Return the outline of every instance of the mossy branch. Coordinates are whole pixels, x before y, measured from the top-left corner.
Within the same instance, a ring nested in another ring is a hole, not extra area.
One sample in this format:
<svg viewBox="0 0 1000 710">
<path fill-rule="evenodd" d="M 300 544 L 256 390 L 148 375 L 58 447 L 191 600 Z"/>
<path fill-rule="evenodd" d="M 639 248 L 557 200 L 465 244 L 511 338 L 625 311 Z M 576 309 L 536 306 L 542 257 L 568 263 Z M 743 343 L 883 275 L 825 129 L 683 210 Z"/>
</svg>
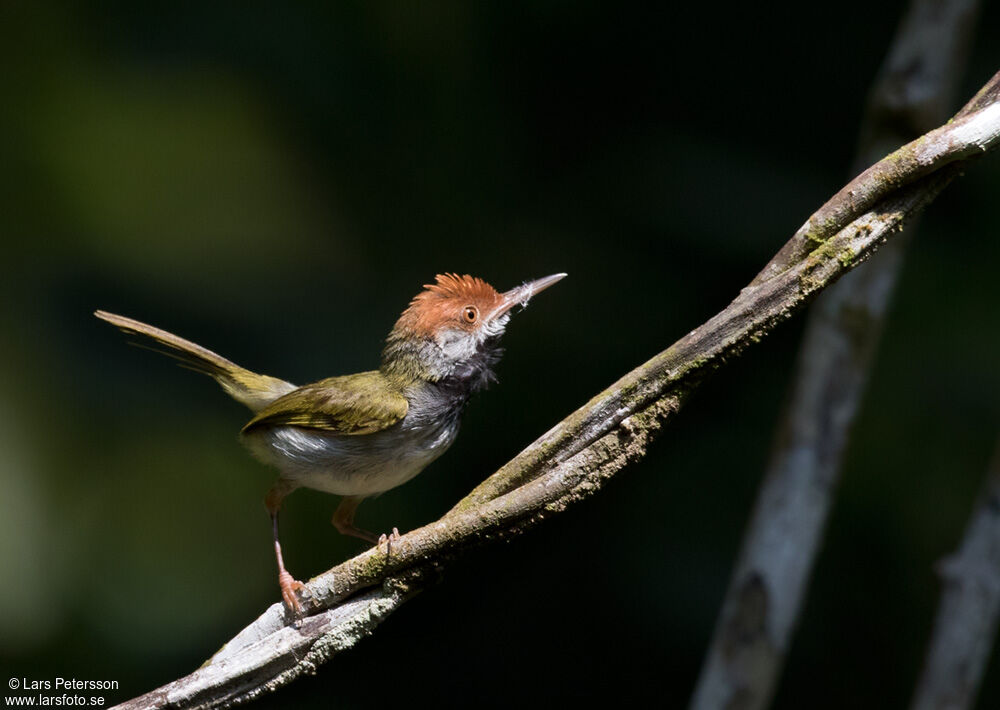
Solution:
<svg viewBox="0 0 1000 710">
<path fill-rule="evenodd" d="M 798 311 L 809 299 L 873 253 L 882 242 L 900 231 L 905 220 L 933 200 L 971 158 L 995 146 L 1000 138 L 1000 106 L 994 98 L 966 121 L 940 128 L 920 140 L 940 146 L 931 162 L 899 169 L 893 187 L 863 209 L 854 208 L 837 211 L 836 227 L 824 242 L 767 279 L 749 285 L 726 309 L 655 357 L 636 368 L 557 425 L 482 484 L 440 520 L 410 532 L 392 544 L 391 556 L 374 547 L 306 583 L 306 617 L 296 622 L 277 603 L 222 648 L 214 657 L 193 673 L 118 707 L 128 708 L 184 708 L 229 706 L 281 686 L 370 634 L 377 624 L 417 591 L 457 553 L 487 541 L 519 534 L 539 521 L 596 492 L 614 473 L 641 456 L 659 427 L 675 414 L 701 379 Z M 990 83 L 1000 83 L 1000 73 Z"/>
<path fill-rule="evenodd" d="M 737 705 L 746 710 L 767 708 L 780 676 L 837 489 L 843 455 L 866 384 L 907 240 L 895 239 L 884 246 L 878 258 L 856 270 L 820 295 L 811 308 L 791 385 L 767 467 L 690 704 L 690 710 L 719 710 Z M 892 147 L 932 129 L 944 120 L 954 99 L 954 88 L 962 74 L 978 4 L 976 0 L 912 0 L 869 96 L 856 163 L 859 170 Z M 873 168 L 862 175 L 880 173 Z"/>
<path fill-rule="evenodd" d="M 771 278 L 800 261 L 818 245 L 823 243 L 856 216 L 905 185 L 941 169 L 951 163 L 964 161 L 985 152 L 996 139 L 989 129 L 981 130 L 994 121 L 989 113 L 1000 109 L 996 102 L 997 87 L 990 82 L 948 123 L 904 145 L 854 178 L 808 219 L 756 277 L 751 285 L 756 285 Z"/>
</svg>

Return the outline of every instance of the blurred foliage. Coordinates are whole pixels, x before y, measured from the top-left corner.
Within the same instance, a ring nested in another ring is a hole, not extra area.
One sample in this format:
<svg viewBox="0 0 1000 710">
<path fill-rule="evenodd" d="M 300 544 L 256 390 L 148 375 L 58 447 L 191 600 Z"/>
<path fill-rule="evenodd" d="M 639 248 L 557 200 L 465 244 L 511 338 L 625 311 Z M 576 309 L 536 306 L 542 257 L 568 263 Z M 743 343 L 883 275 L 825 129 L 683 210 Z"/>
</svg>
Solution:
<svg viewBox="0 0 1000 710">
<path fill-rule="evenodd" d="M 435 518 L 482 478 L 595 392 L 723 307 L 789 235 L 847 176 L 864 100 L 903 3 L 656 4 L 591 2 L 101 3 L 14 2 L 0 5 L 0 186 L 5 276 L 0 282 L 0 562 L 0 660 L 11 676 L 118 679 L 122 700 L 190 671 L 277 596 L 263 496 L 273 476 L 240 450 L 235 434 L 248 415 L 207 381 L 126 344 L 89 313 L 103 307 L 166 327 L 253 368 L 301 382 L 374 366 L 382 339 L 409 298 L 438 271 L 474 272 L 502 288 L 558 270 L 571 276 L 512 322 L 499 384 L 471 404 L 456 446 L 418 479 L 363 506 L 358 521 L 371 529 L 412 528 Z M 594 499 L 515 542 L 466 558 L 358 648 L 259 706 L 370 707 L 421 699 L 445 705 L 545 705 L 568 698 L 681 705 L 690 693 L 767 454 L 798 341 L 801 317 L 715 377 L 642 461 Z M 913 243 L 776 708 L 899 707 L 911 693 L 939 594 L 932 564 L 957 545 L 1000 424 L 1000 337 L 993 274 L 1000 252 L 990 212 L 1000 177 L 995 156 L 978 165 L 932 206 Z M 309 577 L 360 550 L 327 524 L 335 499 L 303 491 L 288 499 L 282 535 L 291 571 Z M 998 45 L 977 44 L 962 99 L 1000 67 Z M 980 707 L 1000 704 L 1000 672 L 993 663 Z M 989 3 L 980 26 L 997 27 L 997 7 Z"/>
</svg>

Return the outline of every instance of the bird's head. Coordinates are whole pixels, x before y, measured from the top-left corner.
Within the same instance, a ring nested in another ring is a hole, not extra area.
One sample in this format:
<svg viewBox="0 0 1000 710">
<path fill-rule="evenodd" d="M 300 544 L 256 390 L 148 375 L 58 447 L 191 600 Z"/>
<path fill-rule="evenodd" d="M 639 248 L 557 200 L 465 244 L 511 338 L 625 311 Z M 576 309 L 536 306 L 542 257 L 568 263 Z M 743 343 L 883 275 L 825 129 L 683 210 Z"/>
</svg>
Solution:
<svg viewBox="0 0 1000 710">
<path fill-rule="evenodd" d="M 515 306 L 525 306 L 532 296 L 562 279 L 567 274 L 556 274 L 525 283 L 502 294 L 481 279 L 466 275 L 445 274 L 436 276 L 435 283 L 427 285 L 411 302 L 396 323 L 387 340 L 382 366 L 384 372 L 407 379 L 418 379 L 436 382 L 449 381 L 472 390 L 482 388 L 492 378 L 492 368 L 502 353 L 498 344 Z"/>
</svg>

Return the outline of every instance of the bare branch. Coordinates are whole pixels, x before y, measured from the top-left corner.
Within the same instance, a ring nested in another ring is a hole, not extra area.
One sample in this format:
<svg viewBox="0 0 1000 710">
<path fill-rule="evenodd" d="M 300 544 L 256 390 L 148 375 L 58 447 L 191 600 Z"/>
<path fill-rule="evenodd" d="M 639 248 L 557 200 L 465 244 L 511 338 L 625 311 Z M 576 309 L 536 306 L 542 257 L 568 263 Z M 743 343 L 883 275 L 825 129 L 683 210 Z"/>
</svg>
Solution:
<svg viewBox="0 0 1000 710">
<path fill-rule="evenodd" d="M 307 655 L 290 668 L 282 644 L 290 632 L 281 606 L 275 605 L 237 636 L 197 672 L 126 704 L 122 707 L 215 707 L 236 703 L 283 684 L 299 673 L 313 669 L 315 662 L 351 645 L 371 631 L 364 623 L 355 634 L 337 619 L 316 626 L 310 621 L 357 593 L 382 584 L 382 592 L 373 592 L 352 614 L 376 623 L 399 604 L 385 601 L 401 583 L 409 596 L 422 586 L 421 574 L 446 565 L 454 554 L 483 542 L 518 534 L 569 504 L 593 494 L 618 470 L 641 455 L 659 426 L 677 411 L 701 377 L 761 338 L 804 305 L 807 300 L 873 253 L 883 241 L 900 230 L 904 221 L 934 199 L 967 161 L 954 161 L 950 157 L 976 144 L 979 153 L 1000 142 L 1000 104 L 989 103 L 971 120 L 923 139 L 942 146 L 936 165 L 918 167 L 923 176 L 915 181 L 901 178 L 898 189 L 850 220 L 798 263 L 762 283 L 747 288 L 721 313 L 618 381 L 559 424 L 486 481 L 442 519 L 406 534 L 393 544 L 390 557 L 373 548 L 307 583 L 307 616 L 294 631 L 299 638 L 295 653 Z M 253 662 L 245 662 L 246 654 L 270 647 L 275 650 Z M 364 605 L 383 605 L 380 612 L 365 616 Z"/>
<path fill-rule="evenodd" d="M 788 401 L 778 429 L 775 445 L 692 700 L 691 710 L 716 710 L 738 704 L 747 709 L 767 707 L 776 686 L 825 528 L 851 426 L 862 397 L 907 240 L 895 239 L 887 244 L 878 259 L 858 268 L 820 296 L 811 310 Z M 861 167 L 890 147 L 930 129 L 945 118 L 963 65 L 977 9 L 975 0 L 914 0 L 902 21 L 884 65 L 870 93 L 856 164 Z M 850 203 L 833 199 L 806 223 L 757 279 L 765 277 L 823 233 L 822 224 L 850 207 Z M 864 172 L 840 192 L 864 200 L 884 189 L 895 165 L 884 161 Z M 912 158 L 924 149 L 919 140 L 892 155 Z M 972 112 L 963 108 L 956 121 Z"/>
<path fill-rule="evenodd" d="M 958 552 L 940 563 L 938 568 L 944 583 L 944 590 L 923 670 L 912 705 L 912 710 L 967 710 L 973 707 L 996 635 L 1000 609 L 1000 445 L 990 465 L 985 483 Z"/>
</svg>

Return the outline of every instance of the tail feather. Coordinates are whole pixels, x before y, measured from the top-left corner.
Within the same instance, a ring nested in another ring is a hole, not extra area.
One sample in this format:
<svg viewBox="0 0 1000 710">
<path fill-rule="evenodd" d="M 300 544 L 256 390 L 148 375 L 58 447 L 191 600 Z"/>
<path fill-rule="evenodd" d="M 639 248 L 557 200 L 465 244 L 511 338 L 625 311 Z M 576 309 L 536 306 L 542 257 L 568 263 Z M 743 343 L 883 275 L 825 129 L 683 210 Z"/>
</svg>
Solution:
<svg viewBox="0 0 1000 710">
<path fill-rule="evenodd" d="M 293 384 L 270 376 L 254 373 L 203 347 L 166 331 L 130 318 L 99 310 L 93 314 L 98 318 L 114 325 L 127 334 L 143 336 L 168 349 L 163 349 L 141 343 L 136 344 L 177 360 L 181 366 L 213 377 L 230 396 L 257 412 L 275 399 L 296 388 Z"/>
</svg>

